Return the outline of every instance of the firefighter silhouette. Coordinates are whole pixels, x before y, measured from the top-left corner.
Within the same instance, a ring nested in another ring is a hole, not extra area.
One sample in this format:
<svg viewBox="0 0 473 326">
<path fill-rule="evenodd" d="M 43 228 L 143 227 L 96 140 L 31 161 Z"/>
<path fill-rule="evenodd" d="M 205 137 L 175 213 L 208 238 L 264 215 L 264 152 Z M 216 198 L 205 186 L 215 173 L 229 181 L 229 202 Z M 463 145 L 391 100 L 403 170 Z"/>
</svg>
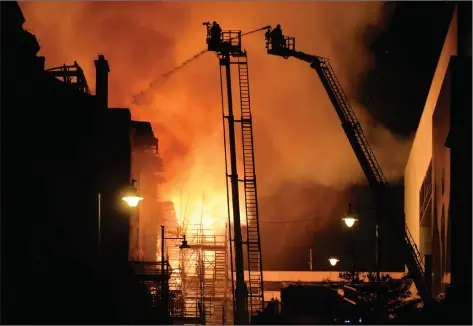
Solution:
<svg viewBox="0 0 473 326">
<path fill-rule="evenodd" d="M 212 25 L 210 29 L 210 42 L 209 44 L 211 48 L 218 48 L 221 42 L 221 36 L 222 30 L 219 25 L 216 21 L 213 21 Z"/>
<path fill-rule="evenodd" d="M 285 47 L 285 42 L 284 38 L 280 24 L 279 24 L 271 31 L 270 36 L 272 44 L 272 48 L 275 49 L 282 48 L 280 47 Z"/>
</svg>

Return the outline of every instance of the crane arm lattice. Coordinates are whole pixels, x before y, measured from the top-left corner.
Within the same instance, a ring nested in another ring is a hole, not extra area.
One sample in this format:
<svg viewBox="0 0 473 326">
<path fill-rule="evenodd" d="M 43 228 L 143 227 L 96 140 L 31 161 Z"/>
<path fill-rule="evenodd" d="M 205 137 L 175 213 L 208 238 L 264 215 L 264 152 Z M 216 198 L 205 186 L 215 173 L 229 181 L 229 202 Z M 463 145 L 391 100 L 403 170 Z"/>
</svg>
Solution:
<svg viewBox="0 0 473 326">
<path fill-rule="evenodd" d="M 390 186 L 368 142 L 368 141 L 343 89 L 330 64 L 328 59 L 322 57 L 311 55 L 295 50 L 295 39 L 292 37 L 285 36 L 280 44 L 276 46 L 273 46 L 269 31 L 266 35 L 266 46 L 268 54 L 276 55 L 285 58 L 293 57 L 309 63 L 311 68 L 315 69 L 342 123 L 342 127 L 352 147 L 366 177 L 371 187 L 374 191 L 384 209 L 385 213 L 391 216 L 392 212 L 388 199 Z M 425 281 L 423 261 L 417 246 L 406 224 L 404 226 L 404 237 L 406 265 L 413 279 L 420 296 L 428 303 L 431 301 L 431 296 L 430 291 Z"/>
</svg>

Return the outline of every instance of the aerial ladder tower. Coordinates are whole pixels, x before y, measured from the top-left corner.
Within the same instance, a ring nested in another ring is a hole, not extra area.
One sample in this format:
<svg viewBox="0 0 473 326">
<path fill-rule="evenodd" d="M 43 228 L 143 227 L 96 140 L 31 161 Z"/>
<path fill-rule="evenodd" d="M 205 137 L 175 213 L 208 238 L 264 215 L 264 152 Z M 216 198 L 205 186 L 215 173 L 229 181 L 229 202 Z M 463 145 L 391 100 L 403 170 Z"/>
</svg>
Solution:
<svg viewBox="0 0 473 326">
<path fill-rule="evenodd" d="M 377 215 L 386 214 L 390 221 L 396 223 L 404 220 L 402 212 L 395 210 L 390 201 L 390 187 L 374 154 L 367 140 L 359 122 L 330 64 L 328 59 L 295 50 L 295 37 L 282 36 L 282 32 L 275 35 L 279 36 L 274 40 L 272 29 L 268 28 L 266 35 L 266 43 L 267 53 L 285 58 L 293 57 L 309 63 L 311 68 L 315 69 L 330 99 L 341 122 L 344 131 L 352 147 L 376 199 L 377 209 Z M 425 304 L 430 304 L 432 300 L 431 292 L 425 280 L 423 260 L 412 236 L 406 224 L 404 222 L 404 250 L 405 263 L 418 291 L 419 296 L 423 299 Z M 379 265 L 379 252 L 377 252 L 377 262 Z M 379 268 L 376 276 L 379 283 Z M 379 231 L 379 223 L 377 223 L 377 234 Z M 379 251 L 379 242 L 377 247 Z"/>
<path fill-rule="evenodd" d="M 230 255 L 233 296 L 234 320 L 235 325 L 244 325 L 249 323 L 250 318 L 255 316 L 264 309 L 263 288 L 262 261 L 259 222 L 253 139 L 252 116 L 250 102 L 249 81 L 247 52 L 241 48 L 241 31 L 220 31 L 215 34 L 209 22 L 203 23 L 207 28 L 207 40 L 208 50 L 216 53 L 219 60 L 220 70 L 224 138 L 227 192 L 227 199 L 229 195 L 229 182 L 231 190 L 231 205 L 228 199 L 228 206 L 229 224 L 233 226 L 233 233 L 230 226 Z M 240 114 L 239 119 L 235 119 L 231 79 L 232 67 L 236 67 L 238 73 Z M 239 178 L 237 166 L 237 156 L 235 128 L 236 124 L 240 124 L 241 132 L 243 167 L 243 178 Z M 239 188 L 239 183 L 243 183 L 246 214 L 246 242 L 242 239 Z M 244 278 L 244 243 L 247 249 L 248 286 L 246 286 Z M 231 206 L 233 214 L 229 214 Z M 235 256 L 233 265 L 233 250 Z M 224 83 L 227 88 L 224 92 Z M 233 283 L 234 273 L 236 279 Z M 233 221 L 229 218 L 233 215 Z M 230 160 L 228 165 L 228 155 Z"/>
</svg>

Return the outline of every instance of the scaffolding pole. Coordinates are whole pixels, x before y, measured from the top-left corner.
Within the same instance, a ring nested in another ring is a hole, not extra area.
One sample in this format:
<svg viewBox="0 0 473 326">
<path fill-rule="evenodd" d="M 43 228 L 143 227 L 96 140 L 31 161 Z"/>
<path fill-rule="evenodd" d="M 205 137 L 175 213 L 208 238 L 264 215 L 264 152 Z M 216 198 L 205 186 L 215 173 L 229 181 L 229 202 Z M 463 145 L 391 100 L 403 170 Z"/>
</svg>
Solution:
<svg viewBox="0 0 473 326">
<path fill-rule="evenodd" d="M 221 325 L 223 321 L 232 320 L 232 301 L 230 287 L 229 251 L 227 230 L 221 235 L 214 235 L 211 230 L 207 230 L 201 225 L 188 225 L 185 232 L 191 248 L 179 251 L 179 276 L 175 273 L 171 276 L 170 283 L 171 292 L 179 293 L 179 308 L 171 312 L 172 317 L 196 320 L 200 319 L 202 324 L 215 325 Z M 177 252 L 170 252 L 169 256 L 171 261 Z"/>
</svg>

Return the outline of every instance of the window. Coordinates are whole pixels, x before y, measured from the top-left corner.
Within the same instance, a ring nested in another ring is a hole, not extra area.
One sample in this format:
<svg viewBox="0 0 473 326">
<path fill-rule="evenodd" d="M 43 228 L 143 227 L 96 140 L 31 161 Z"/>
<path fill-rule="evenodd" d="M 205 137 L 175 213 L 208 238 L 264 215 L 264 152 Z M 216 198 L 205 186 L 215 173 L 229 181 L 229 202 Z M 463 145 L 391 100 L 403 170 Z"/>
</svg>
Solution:
<svg viewBox="0 0 473 326">
<path fill-rule="evenodd" d="M 419 192 L 419 203 L 420 211 L 419 213 L 420 223 L 423 224 L 429 225 L 431 221 L 432 205 L 432 195 L 433 191 L 432 186 L 432 162 L 430 162 L 423 182 L 421 188 Z"/>
</svg>

